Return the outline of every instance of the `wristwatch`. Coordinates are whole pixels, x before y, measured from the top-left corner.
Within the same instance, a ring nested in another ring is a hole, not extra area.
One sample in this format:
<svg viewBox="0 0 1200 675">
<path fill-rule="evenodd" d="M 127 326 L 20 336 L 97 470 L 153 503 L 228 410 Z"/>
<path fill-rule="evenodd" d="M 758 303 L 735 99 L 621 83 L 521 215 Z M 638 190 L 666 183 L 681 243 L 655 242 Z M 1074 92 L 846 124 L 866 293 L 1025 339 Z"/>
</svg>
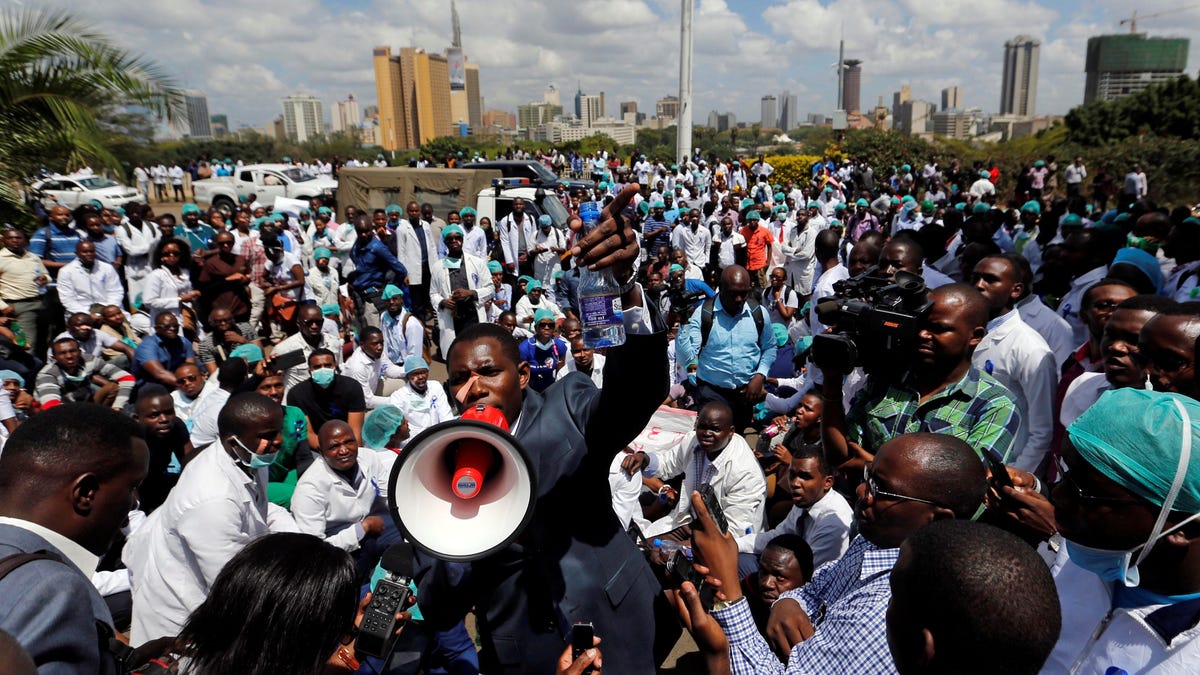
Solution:
<svg viewBox="0 0 1200 675">
<path fill-rule="evenodd" d="M 738 598 L 740 599 L 734 601 L 722 600 L 718 600 L 714 602 L 712 607 L 710 611 L 714 611 L 723 610 L 728 608 L 740 602 L 742 598 Z"/>
<path fill-rule="evenodd" d="M 636 281 L 637 276 L 636 271 L 632 271 L 628 279 L 620 283 L 619 290 L 620 294 L 624 295 L 632 291 L 637 282 Z"/>
</svg>

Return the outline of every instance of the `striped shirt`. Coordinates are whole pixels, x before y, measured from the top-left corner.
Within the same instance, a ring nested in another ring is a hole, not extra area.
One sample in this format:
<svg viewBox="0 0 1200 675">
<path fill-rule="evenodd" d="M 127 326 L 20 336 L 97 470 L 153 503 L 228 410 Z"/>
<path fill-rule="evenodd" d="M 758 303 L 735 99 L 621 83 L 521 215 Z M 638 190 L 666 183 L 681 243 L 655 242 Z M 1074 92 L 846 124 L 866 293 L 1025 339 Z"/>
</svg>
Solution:
<svg viewBox="0 0 1200 675">
<path fill-rule="evenodd" d="M 875 453 L 883 443 L 898 435 L 917 432 L 945 433 L 966 441 L 978 453 L 987 448 L 1006 460 L 1012 453 L 1021 418 L 1012 393 L 993 377 L 971 367 L 961 380 L 936 393 L 923 402 L 920 395 L 907 376 L 900 384 L 891 385 L 876 378 L 869 378 L 866 385 L 853 399 L 846 417 L 848 441 L 859 444 L 870 453 Z"/>
<path fill-rule="evenodd" d="M 66 264 L 75 259 L 75 248 L 82 238 L 81 233 L 72 226 L 62 229 L 54 225 L 38 229 L 32 236 L 28 249 L 32 253 L 50 262 Z"/>
<path fill-rule="evenodd" d="M 41 369 L 36 376 L 35 398 L 44 410 L 66 402 L 92 402 L 92 397 L 98 387 L 91 378 L 96 375 L 118 385 L 118 393 L 113 404 L 113 408 L 121 408 L 128 402 L 135 383 L 134 377 L 126 371 L 110 363 L 88 356 L 82 356 L 82 365 L 78 381 L 71 381 L 55 362 L 50 363 Z"/>
</svg>

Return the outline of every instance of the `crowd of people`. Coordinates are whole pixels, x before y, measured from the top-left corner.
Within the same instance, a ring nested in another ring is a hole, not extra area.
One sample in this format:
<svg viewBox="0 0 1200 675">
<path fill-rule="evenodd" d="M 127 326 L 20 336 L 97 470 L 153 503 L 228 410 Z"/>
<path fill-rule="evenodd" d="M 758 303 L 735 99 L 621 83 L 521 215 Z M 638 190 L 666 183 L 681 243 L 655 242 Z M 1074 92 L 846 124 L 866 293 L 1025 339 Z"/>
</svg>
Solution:
<svg viewBox="0 0 1200 675">
<path fill-rule="evenodd" d="M 51 207 L 33 235 L 6 228 L 0 258 L 0 631 L 0 651 L 26 652 L 39 673 L 125 672 L 148 661 L 184 673 L 400 673 L 655 672 L 687 630 L 700 650 L 691 666 L 714 673 L 1187 672 L 1200 668 L 1200 460 L 1191 455 L 1200 425 L 1200 382 L 1195 365 L 1200 326 L 1200 218 L 1153 202 L 1138 166 L 1106 200 L 1083 194 L 1084 164 L 1036 161 L 1001 194 L 995 166 L 928 163 L 875 170 L 861 158 L 823 158 L 803 181 L 777 180 L 766 158 L 660 160 L 552 153 L 541 158 L 556 170 L 591 174 L 595 188 L 546 190 L 573 216 L 565 230 L 518 198 L 494 224 L 469 206 L 444 214 L 415 200 L 372 211 L 313 199 L 307 208 L 281 213 L 247 195 L 232 213 L 185 203 L 180 219 L 138 203 L 120 209 Z M 517 541 L 469 564 L 420 555 L 396 653 L 386 660 L 356 652 L 356 627 L 383 552 L 404 538 L 389 514 L 390 474 L 414 437 L 479 405 L 495 407 L 537 471 L 533 514 Z M 620 288 L 625 344 L 591 349 L 580 312 L 580 277 L 588 266 L 611 270 Z M 590 622 L 598 639 L 592 649 L 571 651 L 572 626 Z M 588 201 L 604 205 L 600 225 L 585 233 L 578 215 Z M 690 430 L 659 446 L 664 416 L 685 420 Z"/>
</svg>

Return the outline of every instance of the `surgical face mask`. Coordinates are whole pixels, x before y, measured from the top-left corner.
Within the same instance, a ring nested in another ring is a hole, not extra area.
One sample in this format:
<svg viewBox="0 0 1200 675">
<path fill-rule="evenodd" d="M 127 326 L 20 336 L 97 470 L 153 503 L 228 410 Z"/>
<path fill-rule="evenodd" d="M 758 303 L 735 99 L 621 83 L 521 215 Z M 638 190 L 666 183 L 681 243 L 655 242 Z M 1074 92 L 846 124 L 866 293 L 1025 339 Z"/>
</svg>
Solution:
<svg viewBox="0 0 1200 675">
<path fill-rule="evenodd" d="M 334 368 L 324 367 L 312 371 L 311 376 L 314 383 L 323 388 L 327 388 L 333 383 L 336 374 Z"/>
<path fill-rule="evenodd" d="M 271 466 L 276 458 L 278 452 L 258 454 L 254 453 L 241 442 L 242 441 L 235 436 L 230 439 L 239 449 L 245 453 L 243 457 L 241 452 L 236 452 L 238 462 L 243 466 L 252 469 L 256 469 L 265 468 Z"/>
<path fill-rule="evenodd" d="M 1186 409 L 1179 401 L 1173 401 L 1181 416 L 1183 431 L 1180 456 L 1175 475 L 1150 535 L 1145 543 L 1128 550 L 1112 550 L 1089 547 L 1067 540 L 1066 544 L 1069 557 L 1077 565 L 1093 573 L 1108 582 L 1119 582 L 1126 587 L 1137 587 L 1140 583 L 1139 565 L 1143 562 L 1157 541 L 1200 517 L 1200 513 L 1192 515 L 1168 529 L 1164 529 L 1166 520 L 1170 513 L 1185 479 L 1190 462 L 1191 446 L 1191 421 Z M 1138 552 L 1136 560 L 1132 558 Z"/>
<path fill-rule="evenodd" d="M 688 373 L 687 379 L 690 384 L 694 386 L 698 386 L 698 377 L 696 373 Z"/>
<path fill-rule="evenodd" d="M 72 375 L 64 371 L 63 374 L 66 380 L 72 383 L 78 383 L 82 382 L 87 378 L 87 374 L 81 370 L 80 375 Z"/>
<path fill-rule="evenodd" d="M 544 342 L 540 341 L 536 341 L 537 346 L 541 349 L 546 350 L 551 349 L 553 345 L 553 341 Z"/>
</svg>

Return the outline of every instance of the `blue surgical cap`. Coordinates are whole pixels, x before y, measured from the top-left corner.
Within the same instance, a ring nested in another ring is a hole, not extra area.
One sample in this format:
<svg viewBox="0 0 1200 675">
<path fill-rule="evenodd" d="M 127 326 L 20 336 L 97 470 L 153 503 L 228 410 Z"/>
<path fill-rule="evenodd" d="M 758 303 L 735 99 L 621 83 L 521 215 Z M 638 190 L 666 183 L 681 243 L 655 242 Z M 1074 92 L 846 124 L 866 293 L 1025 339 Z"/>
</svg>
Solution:
<svg viewBox="0 0 1200 675">
<path fill-rule="evenodd" d="M 1125 264 L 1135 267 L 1147 277 L 1154 287 L 1156 293 L 1162 291 L 1163 281 L 1162 267 L 1155 256 L 1139 248 L 1126 247 L 1119 250 L 1113 261 L 1112 265 Z"/>
<path fill-rule="evenodd" d="M 392 405 L 383 405 L 372 410 L 365 416 L 362 428 L 362 436 L 364 444 L 369 448 L 380 450 L 386 449 L 389 440 L 402 424 L 404 420 L 403 412 L 397 407 Z"/>
<path fill-rule="evenodd" d="M 425 370 L 429 369 L 427 362 L 419 355 L 408 356 L 404 363 L 405 375 L 409 375 L 416 371 L 424 369 Z"/>
</svg>

